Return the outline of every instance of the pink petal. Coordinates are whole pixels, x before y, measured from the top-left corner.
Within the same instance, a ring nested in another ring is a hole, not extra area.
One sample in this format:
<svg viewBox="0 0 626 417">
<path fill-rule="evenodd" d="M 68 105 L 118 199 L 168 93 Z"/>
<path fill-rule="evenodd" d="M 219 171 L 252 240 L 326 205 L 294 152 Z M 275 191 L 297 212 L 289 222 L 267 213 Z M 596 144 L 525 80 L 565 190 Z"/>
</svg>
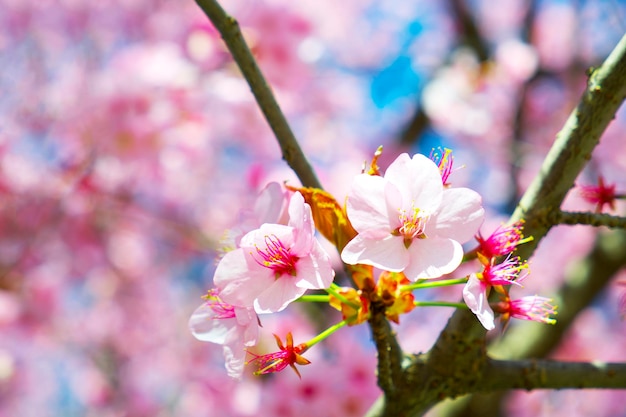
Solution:
<svg viewBox="0 0 626 417">
<path fill-rule="evenodd" d="M 301 288 L 312 289 L 320 289 L 329 288 L 334 278 L 334 270 L 332 267 L 329 256 L 319 243 L 316 240 L 310 257 L 298 259 L 297 268 L 297 280 L 295 285 Z"/>
<path fill-rule="evenodd" d="M 252 308 L 235 307 L 235 312 L 241 340 L 244 346 L 253 346 L 257 343 L 259 332 L 259 320 L 257 315 Z"/>
<path fill-rule="evenodd" d="M 294 240 L 294 229 L 289 226 L 277 224 L 263 224 L 260 228 L 252 231 L 243 236 L 240 243 L 240 248 L 248 252 L 252 251 L 255 252 L 257 247 L 262 250 L 267 247 L 267 237 L 270 236 L 277 239 L 287 247 L 292 247 Z"/>
<path fill-rule="evenodd" d="M 406 210 L 405 205 L 405 200 L 402 193 L 395 184 L 388 182 L 385 187 L 385 202 L 387 209 L 388 222 L 389 226 L 385 235 L 380 237 L 385 237 L 389 233 L 397 229 L 402 226 L 400 219 L 401 211 Z M 376 236 L 363 235 L 366 237 L 376 238 Z"/>
<path fill-rule="evenodd" d="M 270 182 L 260 193 L 254 205 L 254 213 L 258 222 L 257 226 L 266 223 L 274 223 L 283 224 L 284 209 L 286 204 L 286 193 L 280 184 L 276 182 Z"/>
<path fill-rule="evenodd" d="M 487 298 L 485 286 L 473 273 L 469 279 L 463 290 L 463 297 L 465 302 L 470 309 L 477 317 L 485 329 L 491 330 L 495 327 L 493 311 L 489 305 Z"/>
<path fill-rule="evenodd" d="M 232 346 L 224 345 L 223 351 L 227 373 L 231 377 L 237 379 L 241 379 L 243 372 L 245 361 L 246 352 L 243 346 Z"/>
<path fill-rule="evenodd" d="M 214 276 L 213 281 L 216 288 L 221 289 L 232 280 L 237 280 L 246 277 L 249 269 L 248 258 L 243 249 L 236 249 L 226 253 L 218 263 Z"/>
<path fill-rule="evenodd" d="M 405 268 L 409 261 L 409 255 L 404 245 L 402 237 L 393 236 L 388 234 L 386 238 L 378 240 L 365 238 L 361 235 L 358 235 L 345 246 L 341 254 L 342 261 L 348 264 L 356 264 L 360 263 L 370 265 L 393 272 L 400 272 Z"/>
<path fill-rule="evenodd" d="M 274 279 L 273 274 L 271 270 L 260 265 L 254 260 L 250 254 L 241 249 L 237 249 L 229 252 L 223 257 L 217 267 L 214 277 L 214 284 L 220 291 L 220 296 L 224 302 L 236 306 L 247 307 L 251 307 L 255 298 L 269 286 Z"/>
<path fill-rule="evenodd" d="M 298 191 L 292 196 L 289 208 L 290 219 L 289 226 L 293 227 L 293 231 L 294 241 L 291 248 L 293 253 L 298 256 L 307 256 L 310 251 L 313 244 L 315 230 L 312 215 L 311 207 L 305 203 L 303 196 Z"/>
<path fill-rule="evenodd" d="M 274 313 L 282 310 L 293 301 L 305 293 L 306 289 L 297 287 L 294 282 L 295 277 L 291 277 L 285 275 L 270 284 L 265 291 L 261 293 L 255 301 L 254 304 L 255 311 L 260 314 Z"/>
<path fill-rule="evenodd" d="M 217 344 L 224 344 L 228 338 L 228 334 L 237 327 L 237 321 L 235 317 L 223 319 L 215 318 L 215 311 L 208 305 L 204 303 L 196 309 L 191 316 L 188 324 L 192 334 L 199 340 Z"/>
<path fill-rule="evenodd" d="M 484 219 L 484 210 L 482 206 L 482 200 L 480 195 L 474 191 L 466 188 L 453 188 L 444 190 L 443 197 L 440 208 L 431 218 L 429 225 L 434 224 L 434 232 L 438 236 L 449 238 L 457 241 L 461 243 L 467 242 L 477 234 L 478 230 Z"/>
<path fill-rule="evenodd" d="M 356 176 L 353 181 L 347 202 L 347 214 L 353 227 L 360 233 L 368 233 L 369 237 L 383 237 L 390 232 L 388 214 L 385 199 L 385 186 L 386 182 L 381 176 L 373 176 L 365 174 L 361 174 Z"/>
<path fill-rule="evenodd" d="M 404 272 L 408 279 L 412 281 L 424 278 L 436 278 L 448 273 L 452 272 L 460 265 L 463 255 L 463 251 L 461 245 L 457 242 L 450 239 L 435 237 L 430 237 L 426 239 L 414 239 L 408 250 L 410 257 L 410 261 Z"/>
<path fill-rule="evenodd" d="M 405 152 L 397 157 L 395 161 L 387 168 L 385 175 L 385 179 L 395 185 L 400 191 L 403 197 L 403 205 L 401 208 L 406 210 L 415 207 L 428 212 L 432 212 L 436 210 L 440 203 L 442 196 L 443 187 L 439 170 L 436 164 L 431 160 L 420 154 L 415 154 L 412 159 Z"/>
</svg>

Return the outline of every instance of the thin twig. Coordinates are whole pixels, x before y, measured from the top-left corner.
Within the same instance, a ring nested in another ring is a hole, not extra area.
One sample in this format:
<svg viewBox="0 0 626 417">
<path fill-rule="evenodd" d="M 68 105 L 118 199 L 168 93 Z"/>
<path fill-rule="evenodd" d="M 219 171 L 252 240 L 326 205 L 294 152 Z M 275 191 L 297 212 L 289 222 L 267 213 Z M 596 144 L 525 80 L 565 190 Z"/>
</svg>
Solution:
<svg viewBox="0 0 626 417">
<path fill-rule="evenodd" d="M 626 36 L 624 36 L 602 65 L 590 74 L 586 88 L 577 107 L 573 110 L 561 131 L 557 134 L 556 139 L 546 158 L 540 171 L 526 191 L 512 217 L 511 222 L 525 219 L 525 235 L 532 235 L 534 240 L 518 248 L 518 255 L 527 260 L 553 225 L 545 221 L 545 214 L 559 209 L 567 193 L 572 187 L 576 178 L 590 159 L 592 151 L 597 145 L 603 132 L 614 117 L 626 95 Z"/>
<path fill-rule="evenodd" d="M 231 16 L 227 14 L 216 0 L 196 0 L 196 2 L 218 30 L 247 82 L 259 106 L 277 139 L 282 151 L 283 158 L 299 178 L 303 186 L 307 187 L 322 188 L 316 175 L 301 149 L 295 137 L 268 84 L 258 66 L 240 31 L 238 22 Z"/>
<path fill-rule="evenodd" d="M 597 227 L 602 226 L 613 228 L 617 228 L 626 229 L 626 217 L 616 216 L 602 213 L 582 212 L 575 212 L 555 211 L 548 214 L 548 221 L 554 224 L 577 225 L 588 225 Z"/>
</svg>

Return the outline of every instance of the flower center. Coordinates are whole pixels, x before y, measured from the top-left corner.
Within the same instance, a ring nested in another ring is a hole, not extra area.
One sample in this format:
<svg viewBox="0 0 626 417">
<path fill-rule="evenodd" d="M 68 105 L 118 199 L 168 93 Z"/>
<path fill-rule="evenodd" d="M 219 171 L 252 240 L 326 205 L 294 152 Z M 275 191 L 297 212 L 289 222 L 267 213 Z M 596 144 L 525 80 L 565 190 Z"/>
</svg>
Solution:
<svg viewBox="0 0 626 417">
<path fill-rule="evenodd" d="M 215 319 L 226 319 L 235 317 L 235 311 L 233 306 L 222 301 L 218 294 L 216 290 L 212 290 L 204 297 L 207 301 L 206 302 L 209 307 L 215 314 Z"/>
<path fill-rule="evenodd" d="M 282 276 L 282 275 L 287 274 L 292 276 L 296 276 L 296 264 L 299 258 L 291 253 L 289 248 L 288 248 L 274 235 L 265 236 L 265 249 L 256 248 L 257 254 L 261 259 L 256 261 L 261 265 L 274 271 L 276 280 Z"/>
<path fill-rule="evenodd" d="M 407 214 L 407 210 L 400 210 L 399 218 L 401 226 L 391 234 L 404 237 L 404 245 L 408 248 L 414 239 L 426 239 L 425 228 L 429 218 L 429 216 L 418 208 L 413 207 Z"/>
</svg>

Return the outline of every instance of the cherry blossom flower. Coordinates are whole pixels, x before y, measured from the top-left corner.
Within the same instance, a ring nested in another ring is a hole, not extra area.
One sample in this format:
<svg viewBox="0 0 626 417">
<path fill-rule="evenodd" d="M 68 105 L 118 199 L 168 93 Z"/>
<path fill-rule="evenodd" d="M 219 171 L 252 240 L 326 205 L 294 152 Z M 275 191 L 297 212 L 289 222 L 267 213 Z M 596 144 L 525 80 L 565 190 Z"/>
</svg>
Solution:
<svg viewBox="0 0 626 417">
<path fill-rule="evenodd" d="M 342 260 L 348 264 L 365 264 L 394 272 L 403 272 L 411 282 L 421 278 L 436 278 L 455 270 L 461 262 L 463 255 L 461 244 L 473 238 L 483 220 L 484 210 L 481 205 L 481 197 L 475 192 L 466 188 L 444 188 L 439 168 L 432 160 L 418 154 L 411 157 L 404 152 L 388 168 L 384 177 L 361 174 L 354 179 L 347 203 L 348 216 L 358 235 L 348 243 L 342 252 Z"/>
<path fill-rule="evenodd" d="M 557 321 L 549 316 L 556 314 L 556 307 L 550 304 L 552 300 L 548 298 L 535 295 L 523 297 L 519 299 L 512 300 L 507 296 L 501 301 L 494 305 L 495 310 L 502 315 L 501 318 L 506 323 L 511 317 L 514 318 L 539 322 L 549 324 L 555 324 Z"/>
<path fill-rule="evenodd" d="M 494 313 L 488 302 L 489 290 L 495 286 L 500 292 L 504 292 L 500 287 L 512 284 L 522 286 L 519 282 L 525 278 L 525 276 L 520 277 L 520 273 L 524 270 L 528 268 L 528 264 L 524 262 L 518 257 L 513 258 L 509 257 L 502 263 L 496 265 L 486 264 L 482 273 L 471 274 L 463 290 L 463 297 L 465 302 L 470 309 L 477 317 L 481 323 L 488 331 L 495 327 L 494 320 Z"/>
<path fill-rule="evenodd" d="M 303 365 L 311 364 L 309 360 L 299 355 L 305 352 L 309 347 L 305 344 L 300 344 L 294 347 L 293 344 L 293 338 L 291 333 L 287 333 L 286 338 L 286 346 L 284 346 L 280 338 L 274 334 L 278 346 L 280 351 L 264 355 L 256 355 L 252 353 L 250 354 L 256 357 L 249 362 L 259 361 L 259 370 L 254 373 L 257 375 L 279 372 L 289 366 L 293 369 L 301 379 L 301 376 L 294 364 Z"/>
<path fill-rule="evenodd" d="M 224 301 L 237 305 L 254 307 L 257 313 L 267 313 L 281 311 L 291 302 L 302 295 L 308 289 L 319 289 L 328 288 L 333 280 L 334 275 L 329 256 L 314 236 L 314 226 L 310 207 L 299 192 L 292 196 L 289 206 L 289 224 L 285 225 L 267 223 L 243 236 L 239 248 L 225 254 L 217 267 L 214 278 L 215 285 L 221 290 L 220 294 Z"/>
<path fill-rule="evenodd" d="M 580 195 L 587 201 L 596 205 L 596 212 L 598 213 L 602 212 L 604 205 L 608 205 L 611 210 L 615 210 L 615 201 L 617 197 L 616 192 L 616 184 L 605 184 L 604 179 L 601 175 L 598 180 L 598 186 L 582 185 L 578 185 L 580 191 Z"/>
<path fill-rule="evenodd" d="M 259 322 L 258 317 L 252 308 L 233 306 L 222 301 L 217 290 L 209 290 L 205 302 L 194 311 L 189 321 L 189 327 L 193 335 L 199 340 L 223 345 L 228 375 L 235 378 L 240 378 L 242 373 L 246 354 L 245 347 L 254 346 L 257 342 L 259 330 Z"/>
<path fill-rule="evenodd" d="M 509 256 L 509 257 L 499 264 L 492 265 L 492 264 L 485 265 L 482 273 L 477 274 L 478 278 L 480 279 L 488 285 L 493 286 L 516 285 L 521 286 L 520 282 L 528 275 L 520 275 L 523 271 L 528 269 L 528 263 L 521 260 L 520 256 L 514 257 Z"/>
<path fill-rule="evenodd" d="M 532 237 L 524 238 L 522 233 L 523 225 L 523 221 L 518 221 L 511 225 L 498 227 L 488 238 L 483 238 L 480 233 L 475 237 L 479 244 L 478 252 L 488 259 L 496 258 L 497 257 L 507 255 L 514 251 L 518 245 L 532 240 Z"/>
</svg>

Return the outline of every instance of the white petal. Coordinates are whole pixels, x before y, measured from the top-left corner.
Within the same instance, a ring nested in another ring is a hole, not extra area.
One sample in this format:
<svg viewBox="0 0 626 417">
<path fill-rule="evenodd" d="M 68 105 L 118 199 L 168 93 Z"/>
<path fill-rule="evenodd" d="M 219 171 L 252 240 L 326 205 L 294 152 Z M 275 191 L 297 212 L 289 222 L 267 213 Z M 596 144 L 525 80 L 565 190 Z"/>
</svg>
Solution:
<svg viewBox="0 0 626 417">
<path fill-rule="evenodd" d="M 225 365 L 228 375 L 233 378 L 237 379 L 241 379 L 243 372 L 245 361 L 246 352 L 243 346 L 224 346 L 223 350 L 225 361 Z"/>
<path fill-rule="evenodd" d="M 255 301 L 254 306 L 256 312 L 260 314 L 274 313 L 281 311 L 285 308 L 293 301 L 303 295 L 306 290 L 305 288 L 300 288 L 295 285 L 294 278 L 296 277 L 285 275 L 274 281 Z"/>
<path fill-rule="evenodd" d="M 263 249 L 267 247 L 267 238 L 272 236 L 272 239 L 277 239 L 287 247 L 291 247 L 293 243 L 293 232 L 294 228 L 289 226 L 277 224 L 268 224 L 264 224 L 258 229 L 249 232 L 243 236 L 240 243 L 241 249 L 247 252 L 256 251 L 256 248 Z"/>
<path fill-rule="evenodd" d="M 244 346 L 253 346 L 257 343 L 259 331 L 259 318 L 252 308 L 235 307 L 235 311 L 237 322 L 239 326 L 240 339 Z"/>
<path fill-rule="evenodd" d="M 296 286 L 308 289 L 322 289 L 330 287 L 335 275 L 329 256 L 317 240 L 315 241 L 311 255 L 308 257 L 299 259 L 297 266 L 297 277 Z"/>
<path fill-rule="evenodd" d="M 262 191 L 255 202 L 254 209 L 255 216 L 258 222 L 257 226 L 266 223 L 281 223 L 281 217 L 283 217 L 286 199 L 285 196 L 285 192 L 280 184 L 276 182 L 270 182 Z"/>
<path fill-rule="evenodd" d="M 229 252 L 224 256 L 218 265 L 214 277 L 214 285 L 220 289 L 220 296 L 223 301 L 234 306 L 245 307 L 252 307 L 254 299 L 260 294 L 270 285 L 273 280 L 273 274 L 272 270 L 264 267 L 259 264 L 241 249 Z"/>
<path fill-rule="evenodd" d="M 237 321 L 234 317 L 225 319 L 215 318 L 215 313 L 211 307 L 204 303 L 194 311 L 191 316 L 188 324 L 192 334 L 199 340 L 219 344 L 224 344 L 228 338 L 230 333 L 236 329 Z"/>
<path fill-rule="evenodd" d="M 424 278 L 436 278 L 448 273 L 452 272 L 460 265 L 463 255 L 463 249 L 459 243 L 450 239 L 434 237 L 425 239 L 415 239 L 409 247 L 408 252 L 410 256 L 410 260 L 404 272 L 408 279 L 412 281 Z"/>
<path fill-rule="evenodd" d="M 314 239 L 315 228 L 312 216 L 312 211 L 310 206 L 304 202 L 304 199 L 300 193 L 297 192 L 292 196 L 289 208 L 290 217 L 289 226 L 293 227 L 293 241 L 291 248 L 293 254 L 299 256 L 307 256 L 310 252 Z"/>
<path fill-rule="evenodd" d="M 420 154 L 414 155 L 412 159 L 406 154 L 401 154 L 388 168 L 385 174 L 385 179 L 397 186 L 403 197 L 403 204 L 402 209 L 408 210 L 414 207 L 429 212 L 435 211 L 439 206 L 442 198 L 443 186 L 439 169 L 433 161 Z"/>
<path fill-rule="evenodd" d="M 369 239 L 358 235 L 344 247 L 341 256 L 344 263 L 351 264 L 356 264 L 361 263 L 374 266 L 382 269 L 394 272 L 400 272 L 406 267 L 409 261 L 409 255 L 404 245 L 402 238 L 390 235 L 383 239 Z"/>
<path fill-rule="evenodd" d="M 389 233 L 389 220 L 385 198 L 385 180 L 379 176 L 373 176 L 365 174 L 361 174 L 354 178 L 347 202 L 347 214 L 350 221 L 355 230 L 360 233 L 366 232 L 371 233 L 378 233 L 383 235 Z"/>
<path fill-rule="evenodd" d="M 446 237 L 457 241 L 461 243 L 467 242 L 476 235 L 484 219 L 484 210 L 482 206 L 482 200 L 480 195 L 474 191 L 466 188 L 454 188 L 444 190 L 442 203 L 439 209 L 431 218 L 429 225 L 434 224 L 434 232 L 437 236 Z"/>
<path fill-rule="evenodd" d="M 493 311 L 489 305 L 485 289 L 481 281 L 472 274 L 469 279 L 463 290 L 463 297 L 465 302 L 473 313 L 475 314 L 483 326 L 487 330 L 491 330 L 495 328 L 494 315 Z"/>
</svg>

